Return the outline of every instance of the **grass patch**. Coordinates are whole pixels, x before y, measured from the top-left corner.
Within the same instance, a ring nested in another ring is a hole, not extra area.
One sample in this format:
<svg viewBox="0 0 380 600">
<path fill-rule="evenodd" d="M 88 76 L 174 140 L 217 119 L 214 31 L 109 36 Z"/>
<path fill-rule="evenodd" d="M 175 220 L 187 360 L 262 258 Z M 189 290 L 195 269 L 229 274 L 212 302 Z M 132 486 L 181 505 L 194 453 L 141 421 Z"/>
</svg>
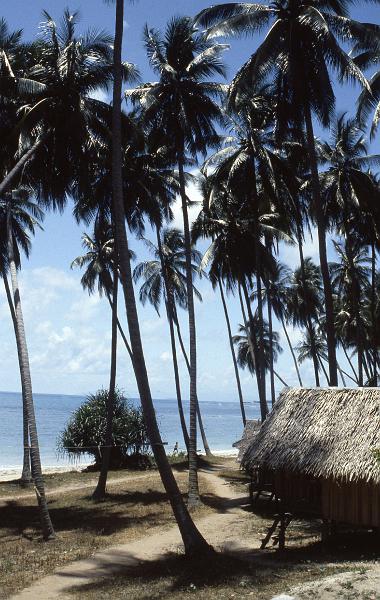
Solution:
<svg viewBox="0 0 380 600">
<path fill-rule="evenodd" d="M 139 538 L 146 534 L 147 529 L 164 528 L 172 526 L 174 522 L 171 510 L 157 471 L 145 472 L 141 477 L 131 474 L 127 481 L 117 482 L 117 477 L 126 476 L 125 471 L 120 473 L 112 472 L 110 478 L 109 494 L 105 502 L 95 503 L 90 498 L 93 488 L 94 474 L 78 473 L 67 473 L 46 477 L 50 513 L 57 535 L 57 540 L 47 543 L 42 542 L 34 494 L 30 496 L 31 490 L 25 490 L 29 497 L 9 498 L 0 504 L 0 599 L 6 598 L 12 593 L 29 585 L 35 580 L 53 571 L 58 567 L 70 561 L 90 556 L 99 549 Z M 187 487 L 187 473 L 177 473 L 176 476 L 183 494 Z M 63 493 L 62 489 L 75 483 L 81 485 L 81 489 L 72 489 Z M 203 514 L 211 509 L 205 505 L 196 510 L 196 514 Z M 202 491 L 208 494 L 207 484 L 201 479 Z M 89 482 L 91 487 L 84 488 Z"/>
</svg>

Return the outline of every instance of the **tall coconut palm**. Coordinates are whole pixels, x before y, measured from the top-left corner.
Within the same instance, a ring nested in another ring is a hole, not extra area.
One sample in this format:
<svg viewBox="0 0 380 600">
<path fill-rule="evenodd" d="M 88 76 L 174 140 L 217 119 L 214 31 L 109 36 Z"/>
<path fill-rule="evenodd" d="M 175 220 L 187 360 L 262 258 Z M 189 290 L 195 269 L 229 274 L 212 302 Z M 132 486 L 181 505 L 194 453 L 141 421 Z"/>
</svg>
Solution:
<svg viewBox="0 0 380 600">
<path fill-rule="evenodd" d="M 92 295 L 96 285 L 100 295 L 105 294 L 112 310 L 110 377 L 107 406 L 106 427 L 104 438 L 104 447 L 102 451 L 102 460 L 100 473 L 97 486 L 93 494 L 94 500 L 100 500 L 105 497 L 107 480 L 110 463 L 113 438 L 113 420 L 116 382 L 117 360 L 117 330 L 121 330 L 128 352 L 131 357 L 131 350 L 120 324 L 118 317 L 118 283 L 119 279 L 118 262 L 115 256 L 112 225 L 104 219 L 101 214 L 97 216 L 92 239 L 88 234 L 83 234 L 82 245 L 88 251 L 84 255 L 77 257 L 72 263 L 71 267 L 77 266 L 82 267 L 86 266 L 86 270 L 81 279 L 82 286 Z"/>
<path fill-rule="evenodd" d="M 372 115 L 371 130 L 371 137 L 374 137 L 377 131 L 380 120 L 380 71 L 377 67 L 375 71 L 371 76 L 369 80 L 370 89 L 363 89 L 358 100 L 358 118 L 364 126 L 368 123 L 369 116 Z M 365 42 L 357 43 L 354 49 L 354 60 L 361 70 L 373 69 L 373 67 L 380 65 L 380 34 L 370 36 Z"/>
<path fill-rule="evenodd" d="M 319 161 L 328 165 L 328 169 L 320 174 L 321 185 L 326 209 L 330 222 L 334 223 L 339 233 L 344 236 L 346 257 L 351 268 L 350 281 L 350 292 L 352 299 L 352 308 L 355 312 L 355 318 L 357 326 L 358 371 L 359 385 L 363 385 L 363 327 L 361 323 L 360 308 L 361 301 L 360 294 L 360 283 L 357 279 L 357 270 L 354 264 L 354 251 L 358 241 L 358 226 L 364 213 L 368 212 L 376 215 L 379 197 L 378 186 L 371 175 L 365 170 L 380 164 L 380 155 L 369 155 L 363 132 L 355 119 L 349 119 L 343 114 L 337 120 L 335 125 L 332 129 L 330 142 L 319 143 Z"/>
<path fill-rule="evenodd" d="M 152 29 L 145 27 L 144 40 L 149 60 L 152 68 L 159 76 L 158 83 L 147 83 L 128 94 L 132 101 L 143 106 L 143 117 L 145 122 L 152 125 L 166 139 L 166 143 L 172 148 L 178 168 L 179 184 L 183 218 L 186 253 L 186 268 L 188 303 L 190 354 L 190 423 L 189 458 L 189 505 L 196 505 L 199 501 L 199 490 L 197 472 L 197 433 L 196 422 L 197 374 L 196 351 L 196 333 L 191 261 L 191 245 L 185 172 L 186 154 L 195 160 L 198 153 L 206 154 L 208 148 L 214 146 L 219 140 L 214 123 L 223 121 L 219 106 L 212 99 L 222 93 L 222 85 L 208 81 L 212 75 L 224 75 L 224 68 L 221 58 L 221 53 L 226 47 L 219 44 L 212 44 L 196 32 L 191 19 L 184 17 L 173 18 L 168 24 L 164 35 Z"/>
<path fill-rule="evenodd" d="M 134 270 L 133 277 L 135 282 L 143 278 L 143 283 L 140 289 L 140 299 L 143 305 L 148 301 L 152 304 L 158 314 L 162 299 L 164 300 L 169 326 L 174 374 L 178 407 L 183 436 L 186 448 L 189 449 L 189 438 L 183 409 L 181 389 L 176 347 L 174 326 L 178 319 L 176 312 L 176 305 L 187 310 L 186 267 L 186 256 L 184 238 L 180 231 L 174 228 L 166 228 L 161 231 L 157 231 L 157 246 L 148 240 L 144 240 L 155 259 L 138 264 Z M 192 273 L 197 274 L 201 257 L 200 253 L 192 248 Z M 201 301 L 201 295 L 193 284 L 194 293 Z"/>
<path fill-rule="evenodd" d="M 291 284 L 291 273 L 290 269 L 277 261 L 275 269 L 272 272 L 266 288 L 265 298 L 268 303 L 269 297 L 270 299 L 272 308 L 276 317 L 280 322 L 287 341 L 297 375 L 299 384 L 302 388 L 303 385 L 297 361 L 287 328 L 287 324 L 289 321 L 289 316 L 287 307 L 288 293 L 288 289 Z"/>
<path fill-rule="evenodd" d="M 78 38 L 76 31 L 78 14 L 65 10 L 59 27 L 48 13 L 44 12 L 44 21 L 40 27 L 41 34 L 36 47 L 33 64 L 23 77 L 11 78 L 5 74 L 0 77 L 0 87 L 7 98 L 22 98 L 22 114 L 16 129 L 21 135 L 18 151 L 7 163 L 7 169 L 0 184 L 0 194 L 4 192 L 19 175 L 28 163 L 28 168 L 24 175 L 30 184 L 35 186 L 39 196 L 53 206 L 60 206 L 65 199 L 73 177 L 87 178 L 87 172 L 80 167 L 99 130 L 99 122 L 108 117 L 111 109 L 108 105 L 91 97 L 93 92 L 100 89 L 108 89 L 112 80 L 112 37 L 104 32 L 89 31 Z M 132 65 L 123 64 L 123 78 L 135 81 L 136 71 Z"/>
<path fill-rule="evenodd" d="M 6 260 L 4 274 L 8 270 L 11 278 L 12 296 L 9 300 L 15 331 L 18 356 L 27 424 L 29 431 L 29 440 L 27 444 L 30 452 L 30 458 L 32 477 L 35 487 L 44 540 L 53 539 L 55 535 L 48 509 L 42 471 L 34 406 L 31 375 L 27 344 L 17 272 L 20 265 L 20 255 L 19 246 L 28 257 L 30 249 L 30 239 L 29 234 L 33 235 L 43 215 L 38 206 L 29 200 L 30 190 L 20 188 L 11 193 L 7 193 L 0 202 L 0 245 L 6 249 Z M 0 253 L 4 255 L 4 250 Z"/>
<path fill-rule="evenodd" d="M 116 245 L 119 258 L 121 279 L 125 301 L 133 358 L 133 365 L 140 396 L 145 421 L 150 442 L 156 460 L 163 484 L 168 495 L 184 544 L 186 553 L 198 555 L 210 551 L 209 546 L 196 527 L 184 503 L 165 453 L 156 418 L 149 384 L 141 338 L 136 304 L 133 287 L 133 282 L 125 220 L 123 189 L 122 137 L 121 116 L 122 66 L 122 46 L 124 22 L 124 0 L 116 0 L 113 70 L 112 150 L 112 200 Z"/>
<path fill-rule="evenodd" d="M 364 352 L 367 345 L 366 335 L 368 330 L 366 326 L 366 321 L 363 314 L 364 310 L 364 296 L 368 283 L 371 271 L 367 248 L 361 247 L 357 240 L 355 244 L 350 236 L 343 245 L 334 241 L 334 245 L 338 260 L 330 265 L 333 286 L 339 299 L 339 310 L 337 317 L 341 339 L 348 341 L 349 345 L 355 345 L 358 359 L 358 385 L 362 387 L 364 382 L 363 373 L 363 365 L 367 372 L 367 379 L 371 378 L 367 366 L 363 363 L 365 359 Z"/>
<path fill-rule="evenodd" d="M 305 327 L 307 331 L 307 338 L 312 348 L 311 357 L 313 361 L 315 380 L 316 385 L 318 388 L 320 384 L 319 377 L 319 361 L 317 347 L 313 350 L 313 346 L 315 337 L 315 325 L 318 321 L 321 315 L 322 309 L 322 298 L 321 300 L 322 289 L 320 271 L 319 267 L 313 263 L 311 257 L 304 259 L 304 270 L 300 267 L 295 270 L 291 277 L 287 295 L 287 309 L 290 322 L 297 327 Z"/>
<path fill-rule="evenodd" d="M 254 373 L 257 367 L 257 363 L 253 359 L 249 347 L 248 337 L 258 336 L 258 329 L 257 325 L 258 319 L 257 313 L 254 317 L 255 323 L 251 322 L 248 326 L 248 330 L 246 325 L 239 325 L 239 333 L 233 337 L 233 343 L 238 347 L 237 358 L 239 365 L 243 368 L 248 368 L 251 373 Z M 279 354 L 282 353 L 282 348 L 279 343 L 279 336 L 277 332 L 273 331 L 272 334 L 272 343 L 270 339 L 268 322 L 264 321 L 264 358 L 265 368 L 269 370 L 271 362 L 271 353 L 273 353 L 273 361 L 277 362 Z M 287 385 L 283 379 L 275 372 L 275 374 L 282 384 Z"/>
<path fill-rule="evenodd" d="M 312 332 L 308 330 L 304 333 L 302 341 L 297 344 L 296 349 L 298 355 L 298 359 L 300 364 L 307 360 L 311 360 L 314 362 L 316 355 L 317 361 L 315 368 L 318 374 L 318 378 L 316 375 L 316 386 L 319 387 L 319 371 L 322 370 L 325 376 L 328 385 L 328 376 L 323 361 L 327 359 L 327 346 L 323 337 L 314 326 Z M 313 342 L 311 344 L 311 337 L 313 338 Z"/>
<path fill-rule="evenodd" d="M 253 89 L 269 78 L 274 81 L 277 91 L 278 118 L 284 121 L 278 129 L 284 131 L 289 123 L 302 124 L 305 128 L 312 187 L 312 195 L 317 224 L 320 261 L 326 311 L 326 327 L 328 350 L 330 385 L 337 385 L 336 341 L 334 327 L 333 300 L 327 255 L 326 238 L 327 223 L 324 215 L 318 173 L 318 167 L 313 128 L 313 113 L 324 127 L 329 125 L 335 104 L 335 97 L 331 79 L 331 69 L 336 72 L 340 80 L 356 80 L 364 87 L 370 88 L 360 69 L 339 43 L 356 42 L 365 43 L 370 35 L 380 31 L 380 26 L 362 24 L 352 20 L 348 14 L 348 7 L 353 4 L 352 0 L 344 0 L 338 3 L 333 0 L 277 0 L 273 2 L 260 4 L 246 3 L 226 3 L 204 9 L 195 20 L 208 29 L 208 37 L 219 36 L 244 35 L 269 27 L 268 33 L 261 44 L 236 75 L 232 84 L 231 102 L 242 89 Z"/>
<path fill-rule="evenodd" d="M 246 416 L 243 396 L 238 366 L 237 360 L 234 347 L 231 325 L 227 306 L 226 299 L 221 278 L 218 278 L 218 285 L 220 293 L 223 309 L 225 316 L 230 347 L 233 364 L 239 399 L 240 405 L 241 414 L 244 428 L 246 424 Z"/>
</svg>

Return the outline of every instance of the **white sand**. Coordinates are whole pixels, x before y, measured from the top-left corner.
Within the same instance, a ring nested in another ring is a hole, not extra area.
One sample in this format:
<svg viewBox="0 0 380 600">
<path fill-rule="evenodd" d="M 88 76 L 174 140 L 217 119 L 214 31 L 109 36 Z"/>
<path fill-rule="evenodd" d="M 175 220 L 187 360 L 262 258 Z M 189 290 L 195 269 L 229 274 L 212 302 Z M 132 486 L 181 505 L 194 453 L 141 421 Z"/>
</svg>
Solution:
<svg viewBox="0 0 380 600">
<path fill-rule="evenodd" d="M 47 466 L 43 467 L 43 474 L 50 474 L 66 472 L 79 472 L 86 468 L 90 463 L 80 463 L 76 464 L 61 466 Z M 0 482 L 16 480 L 20 478 L 22 469 L 21 467 L 8 468 L 0 469 Z"/>
</svg>

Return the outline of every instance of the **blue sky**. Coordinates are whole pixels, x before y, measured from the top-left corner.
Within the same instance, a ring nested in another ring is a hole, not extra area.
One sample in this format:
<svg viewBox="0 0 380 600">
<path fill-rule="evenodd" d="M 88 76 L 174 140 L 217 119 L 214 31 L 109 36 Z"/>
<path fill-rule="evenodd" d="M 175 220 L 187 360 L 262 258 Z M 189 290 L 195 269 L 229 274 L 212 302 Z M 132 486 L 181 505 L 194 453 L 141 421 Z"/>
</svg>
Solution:
<svg viewBox="0 0 380 600">
<path fill-rule="evenodd" d="M 63 215 L 47 214 L 44 224 L 44 232 L 37 232 L 30 261 L 24 261 L 21 278 L 22 292 L 34 387 L 35 392 L 79 394 L 93 391 L 108 382 L 110 332 L 110 315 L 106 301 L 95 296 L 90 298 L 80 289 L 80 272 L 70 270 L 70 263 L 81 251 L 81 235 L 84 228 L 75 224 L 69 204 Z M 203 303 L 196 306 L 198 347 L 199 396 L 201 400 L 235 400 L 236 390 L 224 319 L 219 298 L 204 280 L 198 286 L 203 296 Z M 72 11 L 79 9 L 82 18 L 80 27 L 113 30 L 114 7 L 99 0 L 77 0 L 73 2 L 33 0 L 12 0 L 1 7 L 0 16 L 5 17 L 11 28 L 23 28 L 26 39 L 34 39 L 44 8 L 55 18 L 59 18 L 66 5 Z M 142 30 L 145 22 L 156 28 L 162 28 L 171 16 L 181 14 L 194 14 L 210 4 L 204 1 L 141 0 L 126 6 L 124 46 L 124 58 L 137 64 L 144 80 L 150 80 L 152 76 L 141 41 Z M 139 307 L 140 321 L 152 392 L 156 398 L 175 396 L 170 356 L 170 343 L 165 319 L 159 318 L 150 307 Z M 19 378 L 13 333 L 3 290 L 0 288 L 0 390 L 20 390 Z M 257 39 L 247 38 L 243 40 L 230 40 L 230 49 L 225 55 L 230 79 L 237 69 L 256 47 Z M 118 384 L 131 397 L 137 394 L 133 375 L 125 349 L 120 345 Z M 359 90 L 346 86 L 337 90 L 337 108 L 352 111 Z M 278 364 L 278 370 L 290 385 L 296 383 L 295 372 L 282 335 L 284 352 Z M 370 5 L 353 9 L 352 14 L 357 20 L 379 22 L 379 8 Z M 249 373 L 242 373 L 244 391 L 247 401 L 257 400 L 255 385 Z M 284 247 L 280 259 L 292 267 L 298 265 L 296 248 Z M 237 326 L 241 319 L 235 298 L 229 298 L 229 306 L 233 330 L 237 332 Z M 305 255 L 317 259 L 317 242 L 310 239 L 306 243 Z M 130 241 L 140 260 L 147 257 L 145 246 L 135 240 Z M 312 384 L 312 366 L 307 364 L 301 368 L 305 384 Z M 188 382 L 183 362 L 181 361 L 184 397 L 188 392 Z M 175 206 L 175 225 L 181 226 L 180 209 Z M 187 329 L 186 314 L 182 314 L 182 328 L 186 338 Z M 294 344 L 299 340 L 299 331 L 289 331 Z M 188 192 L 194 200 L 199 197 L 196 190 L 193 186 Z M 125 322 L 123 312 L 120 319 Z M 200 209 L 194 208 L 193 215 Z"/>
</svg>

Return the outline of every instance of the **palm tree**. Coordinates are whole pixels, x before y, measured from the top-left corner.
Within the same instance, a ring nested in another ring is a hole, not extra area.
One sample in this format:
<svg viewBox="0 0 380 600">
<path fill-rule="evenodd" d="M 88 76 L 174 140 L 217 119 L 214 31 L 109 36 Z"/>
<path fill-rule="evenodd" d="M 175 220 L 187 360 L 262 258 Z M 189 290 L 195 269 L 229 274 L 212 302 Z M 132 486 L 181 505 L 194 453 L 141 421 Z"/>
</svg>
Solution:
<svg viewBox="0 0 380 600">
<path fill-rule="evenodd" d="M 42 472 L 37 430 L 34 407 L 31 375 L 25 330 L 17 272 L 20 262 L 19 245 L 28 257 L 30 249 L 30 242 L 29 233 L 33 235 L 43 215 L 38 206 L 29 200 L 30 190 L 20 188 L 4 196 L 0 203 L 0 246 L 7 249 L 4 274 L 9 270 L 11 280 L 12 294 L 9 298 L 10 307 L 16 336 L 16 340 L 27 426 L 24 419 L 24 441 L 26 439 L 30 454 L 30 458 L 32 477 L 35 487 L 44 540 L 53 539 L 55 535 L 48 509 Z M 25 434 L 28 428 L 29 436 Z M 0 253 L 4 256 L 5 250 Z M 7 277 L 3 276 L 5 283 Z"/>
<path fill-rule="evenodd" d="M 42 35 L 35 46 L 33 63 L 23 76 L 15 78 L 3 74 L 0 78 L 0 85 L 5 97 L 22 103 L 22 115 L 16 130 L 22 134 L 13 136 L 21 140 L 17 154 L 11 154 L 0 187 L 0 194 L 4 193 L 28 164 L 27 172 L 28 182 L 38 190 L 38 195 L 54 207 L 62 205 L 74 177 L 86 178 L 86 171 L 80 168 L 99 131 L 99 122 L 109 117 L 110 106 L 92 98 L 91 93 L 99 89 L 108 89 L 112 79 L 112 37 L 102 32 L 90 31 L 79 38 L 75 35 L 78 21 L 78 14 L 65 11 L 59 28 L 48 13 L 44 12 L 45 21 L 41 25 Z M 133 81 L 137 75 L 133 65 L 123 64 L 123 78 Z"/>
<path fill-rule="evenodd" d="M 380 70 L 376 70 L 369 80 L 370 89 L 364 88 L 361 93 L 358 100 L 358 118 L 364 126 L 368 122 L 368 118 L 372 113 L 371 133 L 371 137 L 374 137 L 377 131 L 380 120 Z M 354 60 L 358 67 L 362 70 L 372 69 L 374 65 L 380 64 L 380 39 L 379 35 L 371 35 L 366 42 L 356 44 L 354 51 L 355 56 Z"/>
<path fill-rule="evenodd" d="M 258 364 L 252 358 L 249 346 L 249 337 L 254 337 L 258 338 L 258 316 L 256 312 L 254 316 L 254 322 L 249 323 L 248 326 L 244 325 L 239 325 L 239 333 L 233 337 L 233 343 L 238 347 L 237 357 L 237 361 L 242 368 L 248 368 L 251 373 L 255 373 Z M 264 362 L 266 370 L 270 370 L 271 360 L 271 353 L 273 353 L 273 361 L 277 362 L 279 354 L 282 353 L 282 348 L 279 343 L 279 336 L 277 332 L 273 331 L 272 334 L 272 341 L 270 340 L 269 327 L 268 323 L 264 320 Z M 275 374 L 282 384 L 287 385 L 275 370 Z"/>
<path fill-rule="evenodd" d="M 290 269 L 277 261 L 275 270 L 271 274 L 270 278 L 266 286 L 266 291 L 265 298 L 267 302 L 271 301 L 271 306 L 276 317 L 280 321 L 290 350 L 300 386 L 303 386 L 301 377 L 296 357 L 289 336 L 287 329 L 287 323 L 290 321 L 287 307 L 288 295 L 288 289 L 291 284 L 291 273 Z"/>
<path fill-rule="evenodd" d="M 366 334 L 368 330 L 366 326 L 366 320 L 363 314 L 363 297 L 368 284 L 370 274 L 369 259 L 367 248 L 363 247 L 357 242 L 353 244 L 350 237 L 345 239 L 345 245 L 334 242 L 335 251 L 339 260 L 330 264 L 333 287 L 339 300 L 339 309 L 337 313 L 337 323 L 341 339 L 350 345 L 355 344 L 358 362 L 358 385 L 362 387 L 364 382 L 363 373 L 363 363 L 365 359 L 364 352 L 367 345 Z M 371 378 L 367 367 L 364 363 L 364 367 L 367 371 L 367 379 Z"/>
<path fill-rule="evenodd" d="M 218 278 L 218 284 L 226 322 L 229 341 L 231 353 L 234 369 L 238 393 L 243 424 L 245 428 L 246 422 L 246 418 L 243 395 L 242 390 L 239 373 L 238 366 L 234 346 L 231 326 L 227 306 L 225 295 L 223 288 L 223 284 L 221 278 Z"/>
<path fill-rule="evenodd" d="M 350 267 L 349 281 L 350 291 L 357 329 L 358 371 L 359 385 L 363 385 L 363 327 L 360 316 L 361 288 L 354 262 L 354 256 L 358 242 L 358 225 L 366 211 L 376 215 L 379 196 L 378 188 L 372 176 L 364 170 L 380 164 L 380 155 L 369 155 L 367 146 L 362 131 L 355 120 L 349 119 L 343 114 L 337 120 L 332 130 L 330 143 L 324 142 L 319 144 L 319 161 L 328 165 L 328 169 L 320 174 L 321 186 L 327 213 L 330 222 L 335 224 L 339 234 L 344 236 L 345 242 L 345 258 L 340 251 L 340 246 L 335 246 L 341 259 L 346 258 Z"/>
<path fill-rule="evenodd" d="M 196 334 L 191 261 L 191 245 L 185 170 L 186 158 L 187 153 L 194 161 L 199 153 L 206 155 L 207 149 L 220 141 L 213 123 L 223 121 L 219 107 L 212 98 L 222 93 L 222 85 L 208 81 L 213 74 L 224 75 L 224 68 L 221 58 L 221 53 L 226 47 L 219 44 L 213 45 L 195 31 L 191 18 L 183 17 L 173 18 L 168 24 L 164 36 L 153 29 L 145 28 L 144 41 L 151 66 L 160 79 L 157 83 L 148 83 L 128 93 L 132 101 L 143 106 L 143 120 L 160 133 L 159 144 L 165 135 L 167 145 L 172 148 L 178 168 L 179 184 L 185 237 L 190 351 L 190 429 L 189 452 L 189 505 L 196 505 L 199 501 L 199 490 L 197 472 L 197 432 L 196 427 L 197 385 Z"/>
<path fill-rule="evenodd" d="M 143 283 L 140 289 L 140 300 L 144 306 L 147 300 L 152 304 L 158 314 L 162 298 L 164 300 L 170 332 L 173 365 L 178 406 L 182 431 L 186 448 L 189 449 L 189 438 L 183 408 L 175 338 L 174 324 L 178 321 L 176 310 L 177 305 L 187 310 L 186 267 L 186 255 L 184 239 L 180 231 L 174 228 L 166 228 L 161 231 L 157 230 L 157 246 L 145 238 L 145 242 L 155 259 L 138 264 L 134 270 L 133 277 L 135 282 L 143 278 Z M 192 273 L 197 273 L 201 257 L 200 253 L 192 248 Z M 201 295 L 193 284 L 194 293 L 201 301 Z"/>
<path fill-rule="evenodd" d="M 293 272 L 288 289 L 287 296 L 287 309 L 289 321 L 296 327 L 305 327 L 307 331 L 306 336 L 311 346 L 311 357 L 313 361 L 316 387 L 319 387 L 320 383 L 319 378 L 319 362 L 317 346 L 313 349 L 314 341 L 316 345 L 315 332 L 315 323 L 318 322 L 322 311 L 322 287 L 319 267 L 313 263 L 311 257 L 304 259 L 304 269 L 300 267 Z"/>
<path fill-rule="evenodd" d="M 208 545 L 194 524 L 180 494 L 177 484 L 167 458 L 158 427 L 149 384 L 141 338 L 136 304 L 133 287 L 132 271 L 130 261 L 127 233 L 126 229 L 123 190 L 121 107 L 122 77 L 122 45 L 124 21 L 124 0 L 116 0 L 115 29 L 113 67 L 112 152 L 112 201 L 116 246 L 119 258 L 120 274 L 123 290 L 133 356 L 133 365 L 140 396 L 145 421 L 150 442 L 164 486 L 171 504 L 184 543 L 186 554 L 200 554 L 211 550 Z"/>
<path fill-rule="evenodd" d="M 78 257 L 72 262 L 71 267 L 77 266 L 81 267 L 86 266 L 86 270 L 81 279 L 82 287 L 92 294 L 96 285 L 101 296 L 104 292 L 112 310 L 110 380 L 108 394 L 105 439 L 105 445 L 102 451 L 102 460 L 100 473 L 97 486 L 92 497 L 97 500 L 105 499 L 106 487 L 111 455 L 111 449 L 113 441 L 113 421 L 116 381 L 117 359 L 117 330 L 121 330 L 128 352 L 131 357 L 131 350 L 120 324 L 118 317 L 118 283 L 119 279 L 118 266 L 114 250 L 114 243 L 112 227 L 110 223 L 106 221 L 102 215 L 97 215 L 92 239 L 88 234 L 83 234 L 82 244 L 87 253 Z"/>
<path fill-rule="evenodd" d="M 335 98 L 329 70 L 334 69 L 341 80 L 351 79 L 359 82 L 364 87 L 369 87 L 365 77 L 349 55 L 338 43 L 350 41 L 366 43 L 370 35 L 380 31 L 380 26 L 369 26 L 358 23 L 349 18 L 347 9 L 353 2 L 349 0 L 337 3 L 333 0 L 277 0 L 267 4 L 235 3 L 223 4 L 204 9 L 196 18 L 196 22 L 208 28 L 208 37 L 219 36 L 244 35 L 270 26 L 268 33 L 258 48 L 243 66 L 233 80 L 230 101 L 234 101 L 241 89 L 255 89 L 270 77 L 276 88 L 278 119 L 282 121 L 277 129 L 282 133 L 291 122 L 305 127 L 312 186 L 312 195 L 317 224 L 320 262 L 325 302 L 330 385 L 337 385 L 337 369 L 332 290 L 328 265 L 326 242 L 327 225 L 323 211 L 312 118 L 313 112 L 324 127 L 329 125 L 335 102 Z"/>
<path fill-rule="evenodd" d="M 325 341 L 321 334 L 313 327 L 312 333 L 307 329 L 303 337 L 302 341 L 297 344 L 296 349 L 298 355 L 298 359 L 300 364 L 307 360 L 315 360 L 315 355 L 317 358 L 317 362 L 315 368 L 317 370 L 318 378 L 316 375 L 316 386 L 319 387 L 319 372 L 321 368 L 328 384 L 328 375 L 324 365 L 323 360 L 327 360 L 327 346 Z M 310 342 L 312 338 L 313 342 Z"/>
</svg>

